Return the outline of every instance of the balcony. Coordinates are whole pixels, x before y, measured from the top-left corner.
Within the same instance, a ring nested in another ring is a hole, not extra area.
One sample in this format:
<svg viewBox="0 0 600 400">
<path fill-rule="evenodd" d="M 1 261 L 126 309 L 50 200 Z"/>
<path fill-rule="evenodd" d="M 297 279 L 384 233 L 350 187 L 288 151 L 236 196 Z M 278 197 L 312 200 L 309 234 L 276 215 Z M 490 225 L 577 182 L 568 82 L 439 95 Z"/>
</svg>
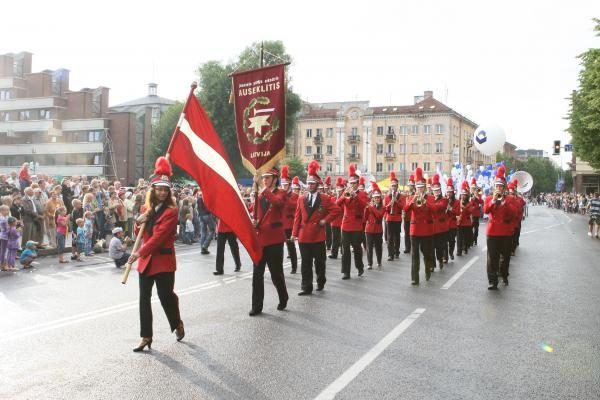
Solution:
<svg viewBox="0 0 600 400">
<path fill-rule="evenodd" d="M 395 134 L 393 133 L 389 133 L 385 135 L 385 140 L 389 142 L 392 141 L 396 141 L 397 138 Z"/>
<path fill-rule="evenodd" d="M 356 143 L 360 142 L 360 135 L 349 135 L 348 138 L 348 142 L 351 143 Z"/>
<path fill-rule="evenodd" d="M 321 135 L 315 135 L 317 136 L 313 137 L 313 143 L 316 145 L 321 145 L 323 142 L 323 136 Z"/>
<path fill-rule="evenodd" d="M 57 107 L 66 107 L 66 99 L 58 97 L 38 97 L 34 98 L 18 98 L 2 101 L 0 101 L 0 111 L 26 110 L 41 109 L 45 109 Z"/>
<path fill-rule="evenodd" d="M 78 131 L 101 130 L 107 128 L 108 120 L 100 118 L 94 119 L 82 119 L 64 120 L 62 124 L 62 131 Z"/>
<path fill-rule="evenodd" d="M 316 160 L 322 160 L 323 158 L 323 154 L 321 153 L 317 153 L 313 154 L 313 159 Z"/>
<path fill-rule="evenodd" d="M 23 79 L 15 77 L 2 77 L 4 78 L 0 78 L 0 89 L 9 89 L 14 87 L 17 88 L 21 89 L 25 89 L 25 82 Z"/>
<path fill-rule="evenodd" d="M 348 153 L 348 159 L 353 160 L 358 160 L 360 158 L 360 154 L 358 153 Z"/>
<path fill-rule="evenodd" d="M 2 145 L 2 155 L 26 155 L 37 154 L 41 155 L 60 154 L 78 154 L 103 153 L 104 145 L 102 142 L 80 142 L 76 143 L 45 143 L 23 144 L 8 144 Z"/>
<path fill-rule="evenodd" d="M 0 122 L 0 133 L 7 133 L 10 131 L 14 133 L 21 132 L 46 132 L 51 130 L 54 132 L 54 136 L 59 136 L 56 130 L 61 130 L 62 125 L 60 120 L 26 120 L 24 121 L 12 121 Z"/>
<path fill-rule="evenodd" d="M 396 154 L 393 152 L 387 152 L 389 153 L 385 153 L 385 159 L 388 160 L 394 160 L 396 158 Z"/>
</svg>

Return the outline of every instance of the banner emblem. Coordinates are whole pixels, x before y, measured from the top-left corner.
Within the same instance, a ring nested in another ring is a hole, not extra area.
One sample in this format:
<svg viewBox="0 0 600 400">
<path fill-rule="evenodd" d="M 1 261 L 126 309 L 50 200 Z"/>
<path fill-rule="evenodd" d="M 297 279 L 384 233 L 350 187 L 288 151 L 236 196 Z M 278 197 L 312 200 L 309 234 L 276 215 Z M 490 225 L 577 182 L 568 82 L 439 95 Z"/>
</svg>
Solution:
<svg viewBox="0 0 600 400">
<path fill-rule="evenodd" d="M 249 142 L 256 144 L 261 144 L 270 140 L 273 135 L 279 131 L 280 126 L 280 122 L 276 115 L 276 108 L 258 108 L 258 106 L 267 106 L 271 104 L 269 97 L 258 97 L 252 99 L 248 105 L 244 110 L 243 115 L 243 129 Z M 267 132 L 263 132 L 263 127 L 270 128 Z M 272 122 L 268 122 L 270 118 Z M 248 120 L 250 123 L 248 126 Z"/>
</svg>

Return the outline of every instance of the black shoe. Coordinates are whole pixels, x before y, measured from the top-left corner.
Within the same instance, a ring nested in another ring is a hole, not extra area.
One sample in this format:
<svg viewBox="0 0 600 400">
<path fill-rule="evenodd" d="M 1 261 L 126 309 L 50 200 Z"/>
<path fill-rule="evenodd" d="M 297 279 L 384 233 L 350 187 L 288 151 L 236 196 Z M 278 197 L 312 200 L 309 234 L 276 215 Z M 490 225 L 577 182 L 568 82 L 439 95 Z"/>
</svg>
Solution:
<svg viewBox="0 0 600 400">
<path fill-rule="evenodd" d="M 410 250 L 404 250 L 403 253 L 406 254 L 410 253 Z"/>
<path fill-rule="evenodd" d="M 181 341 L 184 338 L 185 334 L 184 326 L 182 321 L 180 321 L 175 331 L 176 333 L 176 339 L 177 341 Z"/>
<path fill-rule="evenodd" d="M 370 264 L 367 269 L 370 270 L 372 270 L 372 266 Z"/>
<path fill-rule="evenodd" d="M 239 272 L 241 268 L 241 266 L 237 266 L 234 271 L 235 272 Z"/>
<path fill-rule="evenodd" d="M 350 274 L 344 274 L 342 278 L 343 280 L 347 280 L 350 279 Z"/>
<path fill-rule="evenodd" d="M 491 284 L 488 286 L 488 290 L 498 290 L 497 284 Z"/>
<path fill-rule="evenodd" d="M 509 284 L 509 283 L 507 278 L 503 278 L 503 282 L 504 286 L 508 286 Z"/>
<path fill-rule="evenodd" d="M 207 250 L 209 249 L 203 248 L 202 247 L 201 254 L 209 254 L 211 253 Z"/>
<path fill-rule="evenodd" d="M 333 259 L 337 259 L 338 257 L 337 256 L 329 255 L 328 258 Z"/>
<path fill-rule="evenodd" d="M 258 315 L 262 313 L 262 310 L 259 310 L 251 309 L 249 313 L 249 316 L 254 316 Z"/>
<path fill-rule="evenodd" d="M 221 271 L 215 271 L 214 270 L 213 275 L 222 275 L 225 273 Z"/>
<path fill-rule="evenodd" d="M 419 285 L 419 282 L 417 281 L 413 281 L 412 280 L 411 285 Z"/>
<path fill-rule="evenodd" d="M 296 274 L 297 272 L 297 270 L 296 269 L 292 269 L 290 273 L 292 274 Z"/>
<path fill-rule="evenodd" d="M 142 338 L 142 339 L 141 343 L 137 347 L 133 349 L 133 352 L 142 352 L 147 345 L 148 349 L 151 349 L 152 340 L 151 336 L 150 338 Z"/>
<path fill-rule="evenodd" d="M 395 259 L 393 258 L 395 257 L 391 256 L 387 258 L 387 261 L 392 261 Z"/>
<path fill-rule="evenodd" d="M 364 273 L 364 269 L 362 269 L 358 271 L 358 275 L 359 277 L 363 275 Z"/>
<path fill-rule="evenodd" d="M 318 285 L 316 291 L 322 291 L 324 289 L 324 285 Z"/>
<path fill-rule="evenodd" d="M 297 296 L 302 296 L 311 295 L 313 291 L 303 290 L 297 294 L 299 295 Z"/>
<path fill-rule="evenodd" d="M 283 303 L 279 303 L 277 307 L 277 310 L 282 311 L 283 309 L 284 311 L 287 306 L 287 300 Z"/>
</svg>

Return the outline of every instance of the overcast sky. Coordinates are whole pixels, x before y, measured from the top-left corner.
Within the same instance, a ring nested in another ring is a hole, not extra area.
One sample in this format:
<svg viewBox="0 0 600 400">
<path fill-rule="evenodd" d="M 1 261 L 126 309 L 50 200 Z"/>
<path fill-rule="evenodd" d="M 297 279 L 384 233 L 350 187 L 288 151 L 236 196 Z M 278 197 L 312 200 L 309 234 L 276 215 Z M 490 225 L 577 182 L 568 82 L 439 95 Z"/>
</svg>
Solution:
<svg viewBox="0 0 600 400">
<path fill-rule="evenodd" d="M 504 127 L 508 140 L 521 148 L 541 148 L 551 153 L 553 139 L 569 140 L 566 134 L 568 103 L 565 99 L 576 86 L 580 66 L 576 56 L 591 47 L 600 47 L 600 38 L 594 37 L 592 17 L 600 18 L 600 1 L 482 1 L 389 1 L 335 2 L 306 0 L 293 2 L 265 0 L 260 2 L 196 1 L 145 1 L 135 2 L 106 0 L 95 2 L 55 0 L 51 2 L 11 0 L 0 5 L 3 14 L 0 53 L 27 51 L 34 53 L 33 70 L 68 68 L 71 72 L 71 90 L 100 86 L 111 87 L 111 105 L 144 96 L 150 81 L 158 82 L 159 95 L 176 100 L 185 98 L 198 66 L 208 60 L 231 61 L 250 43 L 262 40 L 282 40 L 294 60 L 290 70 L 294 90 L 310 102 L 368 100 L 373 105 L 406 105 L 425 90 L 433 90 L 436 98 L 478 123 L 495 122 Z"/>
</svg>

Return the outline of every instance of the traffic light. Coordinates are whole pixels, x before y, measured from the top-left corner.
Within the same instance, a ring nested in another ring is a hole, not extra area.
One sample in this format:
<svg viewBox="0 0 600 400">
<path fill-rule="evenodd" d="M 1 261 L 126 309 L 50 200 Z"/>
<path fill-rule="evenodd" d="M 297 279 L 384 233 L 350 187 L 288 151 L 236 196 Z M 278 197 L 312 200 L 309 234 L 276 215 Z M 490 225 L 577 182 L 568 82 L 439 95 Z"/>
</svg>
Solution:
<svg viewBox="0 0 600 400">
<path fill-rule="evenodd" d="M 553 151 L 553 155 L 558 155 L 560 154 L 561 146 L 561 141 L 559 140 L 555 140 L 554 143 Z"/>
</svg>

